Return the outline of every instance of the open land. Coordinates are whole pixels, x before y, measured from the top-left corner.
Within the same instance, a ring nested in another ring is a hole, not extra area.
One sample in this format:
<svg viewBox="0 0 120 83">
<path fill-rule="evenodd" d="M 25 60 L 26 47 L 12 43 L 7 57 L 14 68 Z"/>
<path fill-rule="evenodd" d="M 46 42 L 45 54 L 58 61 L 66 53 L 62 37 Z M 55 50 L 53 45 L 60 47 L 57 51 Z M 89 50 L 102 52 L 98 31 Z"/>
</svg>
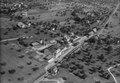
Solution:
<svg viewBox="0 0 120 83">
<path fill-rule="evenodd" d="M 29 0 L 21 1 L 17 0 L 12 3 L 13 0 L 7 1 L 1 0 L 0 13 L 1 11 L 0 18 L 1 23 L 0 26 L 1 35 L 0 40 L 0 49 L 1 53 L 0 58 L 1 58 L 0 63 L 1 68 L 0 73 L 1 77 L 1 83 L 120 83 L 120 24 L 120 0 L 100 0 L 102 1 L 96 0 L 60 0 Z"/>
</svg>

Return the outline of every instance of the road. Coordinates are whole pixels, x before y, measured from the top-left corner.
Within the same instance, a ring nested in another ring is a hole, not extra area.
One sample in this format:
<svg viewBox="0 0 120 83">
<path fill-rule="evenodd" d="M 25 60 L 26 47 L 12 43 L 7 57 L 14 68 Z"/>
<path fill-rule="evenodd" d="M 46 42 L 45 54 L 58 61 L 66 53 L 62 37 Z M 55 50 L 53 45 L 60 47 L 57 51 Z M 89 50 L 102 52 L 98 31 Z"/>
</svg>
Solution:
<svg viewBox="0 0 120 83">
<path fill-rule="evenodd" d="M 85 35 L 84 37 L 83 37 L 79 40 L 79 44 L 76 46 L 75 47 L 71 46 L 66 49 L 66 50 L 61 53 L 61 56 L 60 56 L 56 58 L 55 59 L 55 60 L 46 66 L 45 69 L 46 71 L 52 67 L 54 66 L 59 62 L 66 56 L 69 54 L 73 53 L 74 51 L 81 47 L 82 44 L 83 46 L 84 41 L 88 39 Z M 57 63 L 56 62 L 57 60 Z"/>
<path fill-rule="evenodd" d="M 26 37 L 26 39 L 29 38 L 33 38 L 33 36 L 29 36 L 31 37 L 24 35 L 22 35 L 22 36 L 14 38 L 6 39 L 0 41 L 2 43 L 8 41 L 14 41 L 21 38 L 25 39 Z"/>
<path fill-rule="evenodd" d="M 64 83 L 64 81 L 59 79 L 44 79 L 44 81 L 53 81 L 59 83 Z"/>
<path fill-rule="evenodd" d="M 116 7 L 109 17 L 108 19 L 99 33 L 98 36 L 102 33 L 105 27 L 105 26 L 109 21 L 114 13 L 116 12 L 120 5 L 120 3 L 118 3 Z M 118 83 L 117 79 L 115 77 L 111 72 L 110 70 L 116 66 L 115 64 L 114 66 L 112 66 L 107 69 L 110 74 L 113 78 L 115 82 L 116 83 Z M 117 64 L 118 67 L 120 64 Z"/>
<path fill-rule="evenodd" d="M 46 66 L 45 69 L 46 71 L 50 68 L 58 64 L 54 62 L 56 62 L 56 61 L 60 62 L 65 56 L 71 53 L 77 49 L 81 47 L 81 46 L 87 38 L 85 35 L 84 37 L 82 37 L 79 41 L 80 43 L 75 47 L 72 46 L 67 49 L 67 51 L 63 52 L 60 57 L 55 58 L 55 60 Z M 39 78 L 35 81 L 32 83 L 38 83 L 43 80 L 44 80 L 44 77 L 48 75 L 47 74 L 46 72 L 44 75 Z"/>
<path fill-rule="evenodd" d="M 101 30 L 100 31 L 97 36 L 99 36 L 101 33 L 102 35 L 102 33 L 104 30 L 105 26 L 109 21 L 114 13 L 116 12 L 120 5 L 120 3 L 118 3 L 116 7 L 109 17 L 108 19 Z M 115 64 L 114 66 L 112 66 L 107 69 L 110 74 L 113 78 L 115 82 L 116 83 L 118 83 L 117 79 L 115 77 L 111 72 L 110 70 L 116 66 Z M 119 65 L 120 65 L 120 64 L 116 64 Z"/>
<path fill-rule="evenodd" d="M 115 67 L 116 66 L 120 66 L 120 64 L 119 64 L 112 66 L 107 69 L 110 74 L 113 78 L 115 82 L 115 83 L 119 83 L 118 82 L 114 75 L 112 74 L 111 69 Z"/>
<path fill-rule="evenodd" d="M 87 37 L 85 36 L 81 38 L 79 42 L 80 42 L 79 45 L 75 46 L 77 47 L 72 47 L 68 48 L 68 51 L 64 53 L 64 54 L 57 58 L 52 62 L 45 67 L 45 70 L 47 70 L 52 67 L 56 65 L 57 64 L 56 61 L 60 62 L 65 56 L 71 53 L 81 47 L 82 44 L 83 46 L 84 41 L 85 41 L 96 35 L 95 33 L 94 35 Z M 120 4 L 119 2 L 118 4 L 111 14 L 108 19 L 103 25 L 102 29 L 99 31 L 97 33 L 98 36 L 102 33 L 105 27 L 105 26 L 109 21 L 111 17 L 116 11 L 118 8 Z M 43 76 L 38 79 L 39 81 L 33 83 L 39 83 L 40 82 L 43 77 L 44 79 L 44 76 Z M 111 68 L 107 69 L 110 70 L 110 69 Z M 45 75 L 46 75 L 46 74 L 45 73 Z M 116 83 L 117 83 L 117 82 L 116 81 Z"/>
<path fill-rule="evenodd" d="M 106 24 L 108 24 L 112 16 L 117 10 L 119 7 L 120 3 L 118 3 L 116 7 L 111 14 L 107 20 L 104 24 L 102 28 L 98 34 L 97 35 L 98 37 L 101 33 L 102 35 L 102 33 L 104 30 Z"/>
<path fill-rule="evenodd" d="M 46 73 L 44 74 L 33 82 L 34 83 L 40 83 L 40 81 L 42 81 L 46 78 L 44 77 L 48 75 L 48 73 Z"/>
<path fill-rule="evenodd" d="M 45 45 L 37 47 L 33 47 L 31 48 L 35 51 L 40 51 L 50 47 L 51 46 L 55 44 L 48 44 L 46 45 Z"/>
<path fill-rule="evenodd" d="M 1 40 L 0 42 L 12 41 L 19 39 L 20 38 L 13 38 L 9 39 Z"/>
</svg>

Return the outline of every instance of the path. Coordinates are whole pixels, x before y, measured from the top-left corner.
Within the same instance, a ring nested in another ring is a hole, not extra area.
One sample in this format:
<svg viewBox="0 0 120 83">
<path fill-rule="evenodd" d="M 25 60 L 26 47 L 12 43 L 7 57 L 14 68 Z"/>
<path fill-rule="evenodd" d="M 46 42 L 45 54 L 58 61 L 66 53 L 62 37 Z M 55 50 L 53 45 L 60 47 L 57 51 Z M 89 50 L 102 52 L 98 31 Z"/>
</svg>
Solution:
<svg viewBox="0 0 120 83">
<path fill-rule="evenodd" d="M 116 83 L 118 83 L 117 79 L 115 77 L 110 70 L 115 67 L 118 66 L 120 66 L 120 64 L 118 64 L 113 66 L 112 66 L 107 69 L 110 74 L 113 78 L 115 82 Z"/>
</svg>

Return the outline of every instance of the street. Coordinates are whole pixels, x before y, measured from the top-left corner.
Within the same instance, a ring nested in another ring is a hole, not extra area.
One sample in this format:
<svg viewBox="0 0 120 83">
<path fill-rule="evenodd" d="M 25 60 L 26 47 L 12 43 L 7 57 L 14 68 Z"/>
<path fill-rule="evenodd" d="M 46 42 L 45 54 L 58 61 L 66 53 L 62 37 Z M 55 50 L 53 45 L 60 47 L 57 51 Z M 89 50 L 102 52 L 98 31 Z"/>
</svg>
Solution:
<svg viewBox="0 0 120 83">
<path fill-rule="evenodd" d="M 57 58 L 55 58 L 53 62 L 49 63 L 45 68 L 46 71 L 52 67 L 58 64 L 58 62 L 60 62 L 64 57 L 72 52 L 73 52 L 82 46 L 85 40 L 87 40 L 96 35 L 95 33 L 94 35 L 87 37 L 86 36 L 82 37 L 79 41 L 79 44 L 75 47 L 69 47 L 67 51 L 68 52 L 63 53 L 63 56 L 61 53 L 61 56 Z M 102 29 L 99 31 L 97 33 L 98 36 L 102 33 L 105 27 L 105 26 L 109 21 L 111 17 L 116 11 L 118 8 L 120 4 L 119 2 L 118 5 L 116 7 L 107 20 L 103 25 Z M 41 77 L 36 81 L 33 83 L 38 83 L 43 79 L 46 74 Z M 112 74 L 110 73 L 112 75 L 116 83 L 117 83 L 117 82 Z M 109 72 L 110 72 L 110 69 L 112 68 L 108 68 Z M 55 62 L 58 61 L 57 63 Z"/>
</svg>

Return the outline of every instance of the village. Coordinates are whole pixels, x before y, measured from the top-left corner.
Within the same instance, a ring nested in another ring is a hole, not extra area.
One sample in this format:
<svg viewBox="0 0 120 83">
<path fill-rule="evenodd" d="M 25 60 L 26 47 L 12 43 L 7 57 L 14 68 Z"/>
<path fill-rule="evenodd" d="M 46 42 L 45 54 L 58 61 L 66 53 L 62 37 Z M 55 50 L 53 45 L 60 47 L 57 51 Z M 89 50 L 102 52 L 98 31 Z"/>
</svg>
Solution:
<svg viewBox="0 0 120 83">
<path fill-rule="evenodd" d="M 114 1 L 110 0 L 101 2 L 92 0 L 88 1 L 78 0 L 73 1 L 61 0 L 36 0 L 32 2 L 32 0 L 27 2 L 27 0 L 20 2 L 17 0 L 19 2 L 11 3 L 12 0 L 8 1 L 1 0 L 1 4 L 2 3 L 0 7 L 1 17 L 0 16 L 1 23 L 0 27 L 1 33 L 0 41 L 1 45 L 1 62 L 0 60 L 1 69 L 0 73 L 1 77 L 1 83 L 119 83 L 120 71 L 120 32 L 120 2 L 116 0 Z"/>
</svg>

